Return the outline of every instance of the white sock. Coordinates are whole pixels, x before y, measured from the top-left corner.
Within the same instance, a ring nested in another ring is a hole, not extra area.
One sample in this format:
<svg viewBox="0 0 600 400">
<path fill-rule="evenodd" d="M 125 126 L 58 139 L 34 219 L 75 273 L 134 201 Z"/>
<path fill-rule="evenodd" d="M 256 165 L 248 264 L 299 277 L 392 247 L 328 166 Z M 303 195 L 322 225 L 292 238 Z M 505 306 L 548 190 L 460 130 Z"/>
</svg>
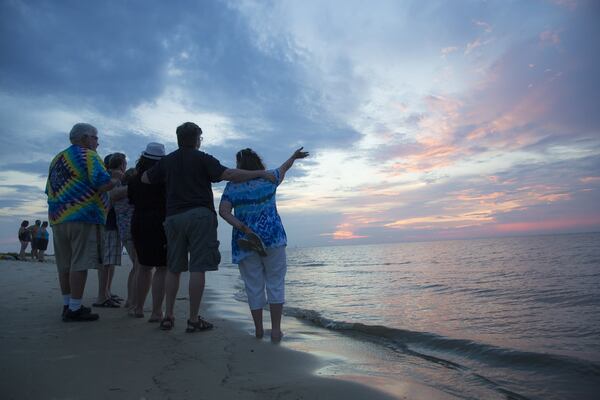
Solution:
<svg viewBox="0 0 600 400">
<path fill-rule="evenodd" d="M 68 306 L 69 304 L 70 298 L 70 294 L 64 294 L 63 297 L 63 305 Z"/>
<path fill-rule="evenodd" d="M 69 310 L 74 312 L 75 311 L 79 310 L 81 307 L 81 299 L 78 299 L 70 298 L 69 303 Z"/>
</svg>

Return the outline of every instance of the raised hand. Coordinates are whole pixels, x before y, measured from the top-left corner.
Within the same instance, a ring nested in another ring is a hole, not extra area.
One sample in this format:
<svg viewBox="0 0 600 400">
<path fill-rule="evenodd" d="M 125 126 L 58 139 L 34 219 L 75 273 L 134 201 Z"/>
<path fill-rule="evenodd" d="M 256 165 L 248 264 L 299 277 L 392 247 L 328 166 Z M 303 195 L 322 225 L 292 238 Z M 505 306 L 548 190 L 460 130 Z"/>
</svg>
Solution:
<svg viewBox="0 0 600 400">
<path fill-rule="evenodd" d="M 293 160 L 298 159 L 304 158 L 308 156 L 309 156 L 309 152 L 303 151 L 303 147 L 301 147 L 295 151 L 292 156 Z"/>
</svg>

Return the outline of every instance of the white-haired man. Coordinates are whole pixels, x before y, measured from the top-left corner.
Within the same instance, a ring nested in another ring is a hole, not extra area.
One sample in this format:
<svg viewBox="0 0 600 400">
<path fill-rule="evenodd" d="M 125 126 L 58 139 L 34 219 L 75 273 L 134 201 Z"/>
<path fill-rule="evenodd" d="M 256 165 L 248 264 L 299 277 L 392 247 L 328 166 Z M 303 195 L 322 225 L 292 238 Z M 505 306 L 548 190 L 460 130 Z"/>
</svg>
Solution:
<svg viewBox="0 0 600 400">
<path fill-rule="evenodd" d="M 68 134 L 72 145 L 56 155 L 50 165 L 46 187 L 49 209 L 49 219 L 53 232 L 53 241 L 59 280 L 63 297 L 63 322 L 97 320 L 99 316 L 91 312 L 90 308 L 82 306 L 81 302 L 87 277 L 87 270 L 101 265 L 102 228 L 105 223 L 108 207 L 108 197 L 105 192 L 113 188 L 119 181 L 118 177 L 112 177 L 106 170 L 101 159 L 95 151 L 98 146 L 98 130 L 88 123 L 76 123 Z"/>
</svg>

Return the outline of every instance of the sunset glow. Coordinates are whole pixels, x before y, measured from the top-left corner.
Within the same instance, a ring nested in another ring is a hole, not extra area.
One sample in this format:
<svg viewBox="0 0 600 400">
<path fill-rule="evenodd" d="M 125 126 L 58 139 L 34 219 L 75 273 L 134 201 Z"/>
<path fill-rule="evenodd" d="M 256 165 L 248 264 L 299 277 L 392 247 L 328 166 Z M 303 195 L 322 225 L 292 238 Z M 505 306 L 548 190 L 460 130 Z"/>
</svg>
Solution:
<svg viewBox="0 0 600 400">
<path fill-rule="evenodd" d="M 532 233 L 595 231 L 600 229 L 600 79 L 598 75 L 598 5 L 594 1 L 484 2 L 415 2 L 379 1 L 367 7 L 359 1 L 189 2 L 168 5 L 157 2 L 141 11 L 126 3 L 101 3 L 75 10 L 63 3 L 34 5 L 18 1 L 2 3 L 2 22 L 6 35 L 2 45 L 0 110 L 4 123 L 0 146 L 0 243 L 7 249 L 16 244 L 15 233 L 21 220 L 46 219 L 44 184 L 50 157 L 68 145 L 67 132 L 74 123 L 85 120 L 100 128 L 100 154 L 125 151 L 132 166 L 147 142 L 162 141 L 169 152 L 176 148 L 175 127 L 186 120 L 196 121 L 204 130 L 202 149 L 233 168 L 235 151 L 250 146 L 262 156 L 268 168 L 276 168 L 300 145 L 312 153 L 310 158 L 297 162 L 278 191 L 278 204 L 291 244 L 316 245 L 438 239 Z M 65 23 L 89 18 L 95 30 Z M 229 228 L 223 223 L 219 225 L 221 241 L 229 241 Z M 136 13 L 138 22 L 133 26 L 125 16 Z M 224 185 L 214 185 L 217 203 Z"/>
</svg>

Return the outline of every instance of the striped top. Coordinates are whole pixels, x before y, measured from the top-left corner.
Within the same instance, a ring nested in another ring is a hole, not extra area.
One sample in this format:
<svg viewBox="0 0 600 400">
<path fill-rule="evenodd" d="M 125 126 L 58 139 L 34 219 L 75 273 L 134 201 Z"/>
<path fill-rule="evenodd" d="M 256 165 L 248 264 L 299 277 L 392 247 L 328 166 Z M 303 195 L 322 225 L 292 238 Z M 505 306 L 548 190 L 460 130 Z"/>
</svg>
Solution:
<svg viewBox="0 0 600 400">
<path fill-rule="evenodd" d="M 73 145 L 57 155 L 51 162 L 46 187 L 46 192 L 48 199 L 50 225 L 66 222 L 82 222 L 96 224 L 105 224 L 108 209 L 110 205 L 108 195 L 104 193 L 99 193 L 97 189 L 110 181 L 111 177 L 105 168 L 98 154 L 93 150 Z"/>
<path fill-rule="evenodd" d="M 242 183 L 228 183 L 225 188 L 221 200 L 230 202 L 234 210 L 234 215 L 261 238 L 266 248 L 286 246 L 287 242 L 286 233 L 276 207 L 276 189 L 280 182 L 280 170 L 271 171 L 275 176 L 278 183 L 274 184 L 265 179 L 259 178 Z M 239 248 L 236 241 L 244 236 L 242 232 L 234 228 L 232 234 L 232 263 L 238 263 L 251 253 Z"/>
<path fill-rule="evenodd" d="M 114 209 L 116 214 L 117 225 L 120 237 L 123 242 L 132 239 L 131 234 L 131 222 L 135 208 L 133 204 L 130 203 L 128 197 L 124 198 L 113 202 Z"/>
</svg>

